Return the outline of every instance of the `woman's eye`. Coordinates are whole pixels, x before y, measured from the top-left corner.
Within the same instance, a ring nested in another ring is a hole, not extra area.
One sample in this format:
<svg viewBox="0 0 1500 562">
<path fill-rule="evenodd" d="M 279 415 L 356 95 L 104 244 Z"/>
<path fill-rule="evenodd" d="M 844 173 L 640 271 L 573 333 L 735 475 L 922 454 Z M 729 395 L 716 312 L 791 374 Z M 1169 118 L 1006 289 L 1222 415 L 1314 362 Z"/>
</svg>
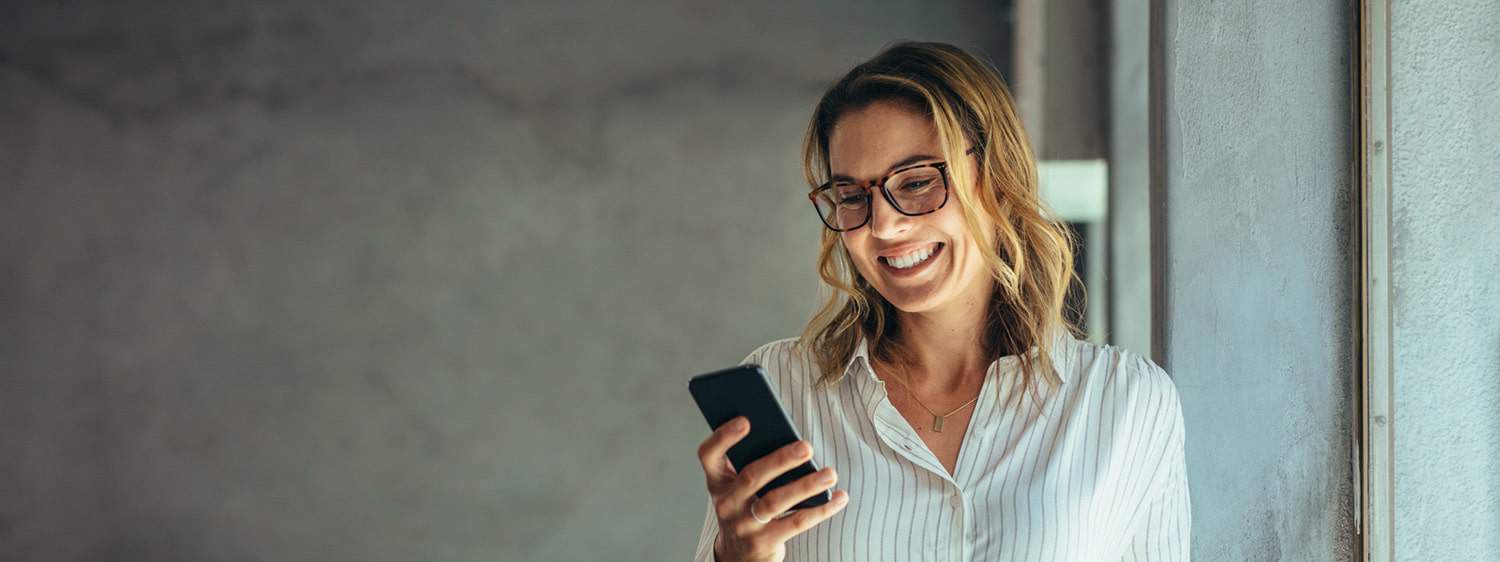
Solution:
<svg viewBox="0 0 1500 562">
<path fill-rule="evenodd" d="M 918 190 L 926 187 L 931 184 L 931 180 L 925 179 L 905 183 L 902 187 L 903 190 L 912 191 Z"/>
<path fill-rule="evenodd" d="M 857 202 L 863 198 L 863 190 L 853 186 L 839 186 L 834 189 L 833 193 L 836 201 L 840 204 L 847 204 Z"/>
</svg>

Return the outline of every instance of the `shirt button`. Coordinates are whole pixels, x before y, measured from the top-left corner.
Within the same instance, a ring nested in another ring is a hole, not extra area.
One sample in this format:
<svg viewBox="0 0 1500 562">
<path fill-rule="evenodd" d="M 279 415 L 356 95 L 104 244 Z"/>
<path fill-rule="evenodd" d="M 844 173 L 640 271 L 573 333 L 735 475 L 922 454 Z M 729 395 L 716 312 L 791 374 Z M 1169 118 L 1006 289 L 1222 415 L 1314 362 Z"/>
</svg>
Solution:
<svg viewBox="0 0 1500 562">
<path fill-rule="evenodd" d="M 962 502 L 961 496 L 956 493 L 950 496 L 950 502 L 952 506 L 956 507 L 960 507 Z"/>
</svg>

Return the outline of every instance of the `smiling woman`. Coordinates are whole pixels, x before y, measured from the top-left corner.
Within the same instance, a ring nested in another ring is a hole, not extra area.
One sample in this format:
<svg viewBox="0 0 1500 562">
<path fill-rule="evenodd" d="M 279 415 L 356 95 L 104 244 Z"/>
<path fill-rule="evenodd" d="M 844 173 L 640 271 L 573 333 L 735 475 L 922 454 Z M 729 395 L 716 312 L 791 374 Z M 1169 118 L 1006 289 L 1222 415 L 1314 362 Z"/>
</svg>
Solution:
<svg viewBox="0 0 1500 562">
<path fill-rule="evenodd" d="M 898 43 L 850 71 L 821 98 L 804 141 L 809 195 L 823 223 L 819 275 L 835 291 L 799 337 L 765 343 L 744 360 L 764 366 L 775 393 L 806 442 L 794 444 L 735 471 L 724 454 L 748 429 L 744 423 L 719 426 L 698 448 L 711 498 L 695 560 L 1186 560 L 1190 523 L 1181 409 L 1173 382 L 1153 362 L 1119 348 L 1081 341 L 1063 313 L 1065 294 L 1073 277 L 1072 237 L 1039 200 L 1036 163 L 1006 87 L 992 67 L 954 46 L 934 43 Z M 753 491 L 807 458 L 827 468 L 756 498 Z M 790 513 L 792 505 L 843 480 L 831 503 Z"/>
<path fill-rule="evenodd" d="M 911 369 L 919 358 L 910 339 L 901 337 L 903 324 L 895 321 L 898 309 L 921 314 L 941 305 L 989 312 L 984 320 L 992 331 L 960 326 L 983 346 L 966 355 L 1006 355 L 1036 345 L 1048 349 L 1047 335 L 1058 329 L 1070 330 L 1060 310 L 1073 272 L 1072 240 L 1066 227 L 1048 215 L 1038 196 L 1036 162 L 1006 88 L 992 68 L 950 46 L 896 45 L 881 56 L 855 69 L 829 91 L 817 107 L 805 141 L 805 171 L 811 184 L 826 174 L 833 189 L 853 182 L 852 174 L 870 175 L 923 162 L 933 162 L 941 173 L 944 198 L 957 202 L 911 212 L 893 203 L 884 213 L 873 212 L 878 204 L 899 202 L 886 188 L 884 202 L 865 193 L 867 228 L 831 228 L 822 236 L 819 271 L 823 281 L 838 290 L 804 333 L 826 373 L 850 355 L 858 337 L 868 334 L 877 358 L 897 369 Z M 920 246 L 940 245 L 947 262 L 923 269 L 936 272 L 920 279 L 894 271 L 886 259 Z M 1021 358 L 1026 387 L 1034 387 L 1033 377 L 1050 370 L 1044 353 L 1035 365 L 1028 356 Z M 979 277 L 993 277 L 994 284 L 978 282 Z"/>
</svg>

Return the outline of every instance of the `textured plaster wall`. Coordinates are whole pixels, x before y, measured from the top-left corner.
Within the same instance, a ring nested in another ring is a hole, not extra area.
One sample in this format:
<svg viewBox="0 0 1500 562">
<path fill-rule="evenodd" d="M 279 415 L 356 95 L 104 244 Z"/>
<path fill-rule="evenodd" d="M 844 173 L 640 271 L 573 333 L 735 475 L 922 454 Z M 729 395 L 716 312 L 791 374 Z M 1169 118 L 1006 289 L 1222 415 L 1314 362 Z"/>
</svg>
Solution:
<svg viewBox="0 0 1500 562">
<path fill-rule="evenodd" d="M 1352 28 L 1343 1 L 1214 2 L 1161 0 L 1163 23 L 1164 183 L 1165 296 L 1162 306 L 1166 367 L 1179 388 L 1185 411 L 1188 461 L 1194 512 L 1194 559 L 1249 561 L 1338 561 L 1351 559 L 1350 350 L 1349 160 L 1351 156 L 1347 40 Z"/>
<path fill-rule="evenodd" d="M 128 2 L 6 2 L 0 16 L 0 460 L 0 560 L 56 561 L 401 560 L 666 560 L 689 557 L 706 500 L 694 447 L 709 432 L 685 391 L 689 375 L 732 364 L 762 342 L 795 334 L 814 306 L 816 222 L 797 163 L 798 146 L 814 99 L 838 74 L 897 38 L 939 39 L 985 49 L 996 13 L 989 5 L 916 3 L 507 2 Z"/>
<path fill-rule="evenodd" d="M 1395 550 L 1397 560 L 1493 560 L 1500 549 L 1500 128 L 1500 31 L 1500 4 L 1486 0 L 1446 2 L 1440 10 L 1420 2 L 1398 1 L 1392 4 L 1391 64 L 1392 138 L 1392 250 L 1394 366 Z"/>
</svg>

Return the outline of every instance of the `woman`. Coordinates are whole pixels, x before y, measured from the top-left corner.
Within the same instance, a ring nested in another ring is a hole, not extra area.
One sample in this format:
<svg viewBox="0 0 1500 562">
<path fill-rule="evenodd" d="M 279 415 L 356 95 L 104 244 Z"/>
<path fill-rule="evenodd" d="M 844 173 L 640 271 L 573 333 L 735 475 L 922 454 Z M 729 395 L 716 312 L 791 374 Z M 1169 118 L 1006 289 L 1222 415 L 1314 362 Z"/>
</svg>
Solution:
<svg viewBox="0 0 1500 562">
<path fill-rule="evenodd" d="M 1063 316 L 1064 295 L 1073 279 L 1070 234 L 1039 202 L 1034 157 L 1006 88 L 993 68 L 953 46 L 933 43 L 899 43 L 853 69 L 822 96 L 803 144 L 812 201 L 824 225 L 818 271 L 835 291 L 801 336 L 766 343 L 744 360 L 764 366 L 776 392 L 805 441 L 789 445 L 735 472 L 724 453 L 749 431 L 743 416 L 716 429 L 698 448 L 711 501 L 694 560 L 722 562 L 832 560 L 1072 561 L 1188 559 L 1190 516 L 1179 399 L 1170 378 L 1153 362 L 1118 348 L 1081 342 Z M 757 498 L 753 490 L 809 458 L 825 469 Z M 835 486 L 830 504 L 788 512 L 801 499 Z"/>
</svg>

